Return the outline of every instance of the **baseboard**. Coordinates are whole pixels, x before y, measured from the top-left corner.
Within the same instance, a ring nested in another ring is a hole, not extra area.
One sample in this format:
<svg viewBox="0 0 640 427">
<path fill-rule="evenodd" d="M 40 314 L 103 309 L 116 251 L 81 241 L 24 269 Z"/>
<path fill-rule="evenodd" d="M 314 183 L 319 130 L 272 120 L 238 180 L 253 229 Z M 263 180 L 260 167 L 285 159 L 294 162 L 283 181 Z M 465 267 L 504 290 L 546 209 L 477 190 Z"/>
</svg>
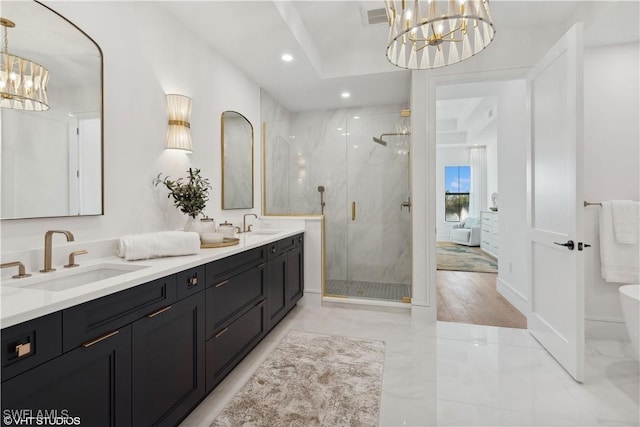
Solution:
<svg viewBox="0 0 640 427">
<path fill-rule="evenodd" d="M 528 298 L 520 292 L 514 288 L 505 281 L 499 277 L 497 277 L 496 284 L 496 288 L 497 292 L 501 295 L 519 311 L 526 317 L 528 317 L 529 303 Z"/>
<path fill-rule="evenodd" d="M 319 291 L 312 290 L 304 290 L 304 295 L 298 303 L 299 305 L 304 306 L 309 306 L 318 307 L 322 305 L 322 297 Z"/>
<path fill-rule="evenodd" d="M 607 340 L 630 341 L 624 320 L 621 318 L 610 318 L 599 316 L 585 316 L 585 334 L 586 338 L 601 340 Z"/>
<path fill-rule="evenodd" d="M 336 297 L 326 297 L 322 297 L 322 305 L 325 306 L 345 308 L 370 310 L 390 312 L 401 313 L 409 313 L 411 310 L 411 305 L 404 303 L 390 301 L 372 300 L 354 298 Z"/>
</svg>

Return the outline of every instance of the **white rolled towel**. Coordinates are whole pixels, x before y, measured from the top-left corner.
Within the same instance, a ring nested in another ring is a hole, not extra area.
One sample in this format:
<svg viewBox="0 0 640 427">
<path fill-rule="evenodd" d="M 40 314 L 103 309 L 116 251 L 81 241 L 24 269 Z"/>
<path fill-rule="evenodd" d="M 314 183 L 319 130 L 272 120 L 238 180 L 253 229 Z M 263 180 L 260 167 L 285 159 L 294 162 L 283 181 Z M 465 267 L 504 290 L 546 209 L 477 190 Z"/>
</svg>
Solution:
<svg viewBox="0 0 640 427">
<path fill-rule="evenodd" d="M 131 235 L 126 235 L 120 238 L 116 254 L 128 261 L 172 256 L 176 256 L 196 254 L 200 251 L 200 238 L 199 234 L 195 232 L 175 231 L 160 232 Z"/>
</svg>

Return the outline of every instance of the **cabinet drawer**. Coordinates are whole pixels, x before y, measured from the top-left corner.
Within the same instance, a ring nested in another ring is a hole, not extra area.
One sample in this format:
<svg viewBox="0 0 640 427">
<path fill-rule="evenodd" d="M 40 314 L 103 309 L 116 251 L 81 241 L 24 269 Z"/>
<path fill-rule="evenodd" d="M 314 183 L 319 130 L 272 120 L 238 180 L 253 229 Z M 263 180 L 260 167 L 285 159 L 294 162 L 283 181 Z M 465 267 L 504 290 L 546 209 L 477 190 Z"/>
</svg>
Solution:
<svg viewBox="0 0 640 427">
<path fill-rule="evenodd" d="M 34 367 L 62 354 L 62 312 L 57 312 L 6 328 L 2 330 L 2 377 L 3 381 Z"/>
<path fill-rule="evenodd" d="M 226 322 L 232 320 L 235 316 L 239 315 L 248 307 L 257 303 L 266 297 L 266 263 L 259 266 L 219 282 L 212 287 L 206 290 L 206 317 L 207 339 Z"/>
<path fill-rule="evenodd" d="M 206 285 L 205 275 L 206 267 L 203 265 L 176 274 L 177 280 L 177 298 L 182 299 L 205 289 Z"/>
<path fill-rule="evenodd" d="M 172 304 L 177 300 L 176 291 L 176 274 L 128 289 L 63 311 L 62 317 L 63 323 L 63 351 L 67 351 L 104 334 L 117 329 L 138 319 L 164 306 Z"/>
<path fill-rule="evenodd" d="M 281 254 L 289 251 L 297 247 L 297 237 L 299 236 L 292 236 L 287 238 L 279 240 L 277 243 L 278 247 L 278 254 Z"/>
<path fill-rule="evenodd" d="M 206 367 L 207 375 L 206 384 L 207 392 L 211 390 L 232 370 L 263 336 L 266 330 L 265 302 L 263 301 L 254 307 L 227 327 L 217 332 L 206 344 Z"/>
<path fill-rule="evenodd" d="M 207 264 L 206 268 L 207 288 L 218 283 L 223 279 L 234 275 L 242 271 L 267 261 L 267 247 L 263 246 L 258 248 L 253 249 Z"/>
</svg>

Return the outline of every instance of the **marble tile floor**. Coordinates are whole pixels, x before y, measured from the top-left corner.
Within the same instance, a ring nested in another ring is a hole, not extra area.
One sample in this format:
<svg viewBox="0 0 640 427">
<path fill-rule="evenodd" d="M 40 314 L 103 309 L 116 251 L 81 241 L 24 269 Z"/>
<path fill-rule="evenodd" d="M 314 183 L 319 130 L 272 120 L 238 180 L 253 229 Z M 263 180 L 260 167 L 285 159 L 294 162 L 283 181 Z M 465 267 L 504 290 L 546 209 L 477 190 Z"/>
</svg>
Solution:
<svg viewBox="0 0 640 427">
<path fill-rule="evenodd" d="M 538 343 L 526 330 L 444 322 L 428 325 L 406 313 L 309 306 L 300 303 L 184 421 L 181 426 L 208 426 L 290 329 L 386 341 L 386 354 L 379 426 L 638 426 L 640 422 L 639 396 L 640 368 L 637 360 L 632 358 L 630 344 L 617 341 L 588 341 L 586 355 L 586 379 L 584 384 L 576 383 Z"/>
<path fill-rule="evenodd" d="M 369 299 L 374 299 L 390 301 L 402 302 L 403 297 L 410 297 L 410 285 L 398 283 L 388 283 L 361 281 L 340 280 L 334 279 L 327 279 L 325 285 L 327 295 L 338 295 L 350 297 Z"/>
</svg>

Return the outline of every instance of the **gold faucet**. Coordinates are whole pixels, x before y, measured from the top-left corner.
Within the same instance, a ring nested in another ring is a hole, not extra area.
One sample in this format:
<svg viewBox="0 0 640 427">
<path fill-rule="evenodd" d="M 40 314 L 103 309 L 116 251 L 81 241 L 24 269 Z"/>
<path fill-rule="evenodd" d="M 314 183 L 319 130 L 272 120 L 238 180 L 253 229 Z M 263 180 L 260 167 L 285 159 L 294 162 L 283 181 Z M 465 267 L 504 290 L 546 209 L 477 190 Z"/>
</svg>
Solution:
<svg viewBox="0 0 640 427">
<path fill-rule="evenodd" d="M 26 274 L 26 270 L 24 264 L 18 261 L 14 261 L 16 262 L 11 262 L 0 264 L 0 268 L 2 268 L 13 267 L 18 266 L 18 273 L 17 275 L 13 275 L 12 278 L 24 278 L 29 277 L 32 275 L 27 273 Z"/>
<path fill-rule="evenodd" d="M 258 218 L 258 216 L 254 213 L 250 213 L 248 214 L 244 214 L 243 219 L 243 228 L 242 232 L 247 232 L 251 231 L 251 224 L 248 229 L 246 225 L 246 220 L 247 216 L 254 216 L 257 220 Z"/>
<path fill-rule="evenodd" d="M 69 253 L 68 264 L 64 265 L 64 268 L 70 268 L 77 267 L 80 265 L 75 262 L 75 257 L 79 255 L 87 254 L 89 252 L 86 250 L 80 250 Z"/>
<path fill-rule="evenodd" d="M 68 242 L 70 241 L 74 241 L 74 237 L 72 233 L 68 231 L 62 230 L 50 230 L 45 233 L 44 259 L 44 268 L 39 272 L 50 272 L 55 271 L 55 268 L 52 268 L 52 238 L 53 234 L 57 233 L 64 234 Z"/>
</svg>

